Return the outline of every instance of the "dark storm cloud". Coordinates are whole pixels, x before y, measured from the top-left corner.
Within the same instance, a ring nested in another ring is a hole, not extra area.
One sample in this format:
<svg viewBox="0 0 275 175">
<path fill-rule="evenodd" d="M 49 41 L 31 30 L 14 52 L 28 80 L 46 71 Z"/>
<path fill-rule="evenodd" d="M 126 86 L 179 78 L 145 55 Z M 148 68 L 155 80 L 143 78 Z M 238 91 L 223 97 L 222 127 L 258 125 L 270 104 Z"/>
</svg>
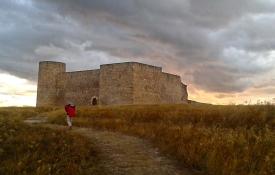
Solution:
<svg viewBox="0 0 275 175">
<path fill-rule="evenodd" d="M 71 68 L 86 68 L 95 66 L 101 63 L 123 60 L 128 61 L 139 61 L 169 68 L 174 68 L 175 73 L 180 73 L 187 84 L 191 84 L 206 91 L 230 93 L 231 92 L 241 92 L 258 82 L 254 78 L 265 74 L 274 68 L 275 58 L 270 52 L 275 49 L 274 27 L 273 22 L 275 18 L 274 10 L 275 6 L 274 1 L 252 0 L 172 0 L 168 1 L 162 0 L 68 0 L 50 0 L 38 1 L 19 0 L 15 1 L 1 1 L 0 14 L 0 24 L 5 26 L 0 32 L 0 69 L 7 71 L 18 76 L 34 79 L 38 60 L 58 58 L 77 66 Z"/>
<path fill-rule="evenodd" d="M 59 23 L 60 22 L 55 15 L 48 15 L 47 11 L 43 11 L 32 6 L 27 6 L 24 4 L 19 4 L 14 1 L 1 1 L 1 6 L 0 11 L 1 15 L 0 44 L 0 69 L 5 70 L 11 73 L 24 78 L 32 79 L 36 74 L 33 68 L 37 66 L 37 58 L 34 52 L 37 46 L 46 45 L 50 43 L 54 43 L 58 44 L 59 40 L 66 37 L 69 34 L 73 34 L 66 29 L 66 25 L 60 26 Z"/>
<path fill-rule="evenodd" d="M 223 92 L 227 93 L 228 92 L 241 92 L 252 85 L 250 82 L 245 80 L 246 75 L 241 75 L 236 69 L 232 68 L 228 68 L 227 66 L 215 65 L 204 65 L 197 69 L 193 72 L 194 79 L 194 83 L 199 85 L 202 89 L 204 89 L 208 91 Z"/>
</svg>

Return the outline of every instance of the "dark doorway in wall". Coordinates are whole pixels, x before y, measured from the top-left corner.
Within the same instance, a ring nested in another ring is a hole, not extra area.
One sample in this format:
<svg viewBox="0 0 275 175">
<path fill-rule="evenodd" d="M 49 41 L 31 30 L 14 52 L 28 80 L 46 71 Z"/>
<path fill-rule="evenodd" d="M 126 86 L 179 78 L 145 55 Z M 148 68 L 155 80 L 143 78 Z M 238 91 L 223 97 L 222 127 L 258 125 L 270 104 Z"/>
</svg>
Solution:
<svg viewBox="0 0 275 175">
<path fill-rule="evenodd" d="M 98 104 L 98 101 L 96 97 L 93 97 L 91 102 L 92 102 L 93 107 L 94 106 Z"/>
</svg>

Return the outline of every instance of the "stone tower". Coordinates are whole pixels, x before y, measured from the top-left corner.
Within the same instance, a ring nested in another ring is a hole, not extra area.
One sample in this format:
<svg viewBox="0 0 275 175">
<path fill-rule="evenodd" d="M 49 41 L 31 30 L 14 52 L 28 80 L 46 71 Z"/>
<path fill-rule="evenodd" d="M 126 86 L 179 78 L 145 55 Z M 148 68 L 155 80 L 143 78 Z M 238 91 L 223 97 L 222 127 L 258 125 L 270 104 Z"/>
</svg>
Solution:
<svg viewBox="0 0 275 175">
<path fill-rule="evenodd" d="M 63 63 L 59 62 L 45 61 L 44 61 L 39 63 L 38 83 L 37 88 L 37 102 L 36 106 L 52 106 L 57 104 L 58 102 L 58 96 L 57 81 L 58 75 L 62 74 L 60 73 L 65 73 L 66 69 L 66 65 Z"/>
</svg>

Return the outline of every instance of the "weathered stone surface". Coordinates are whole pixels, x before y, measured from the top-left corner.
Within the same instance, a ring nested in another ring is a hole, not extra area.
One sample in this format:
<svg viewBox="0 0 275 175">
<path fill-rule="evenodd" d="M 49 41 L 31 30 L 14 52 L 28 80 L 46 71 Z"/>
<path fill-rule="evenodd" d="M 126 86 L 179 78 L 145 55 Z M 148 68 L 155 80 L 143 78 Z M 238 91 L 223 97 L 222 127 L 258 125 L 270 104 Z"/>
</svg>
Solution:
<svg viewBox="0 0 275 175">
<path fill-rule="evenodd" d="M 66 76 L 65 81 L 66 79 L 65 88 L 65 95 L 64 97 L 65 103 L 69 101 L 70 101 L 78 105 L 87 105 L 91 104 L 92 100 L 92 97 L 99 97 L 99 70 L 90 70 L 88 71 L 70 72 L 66 73 Z"/>
<path fill-rule="evenodd" d="M 161 76 L 160 81 L 161 93 L 161 103 L 187 103 L 188 97 L 187 90 L 187 86 L 182 83 L 181 80 L 180 76 L 175 75 L 167 73 L 162 73 Z"/>
<path fill-rule="evenodd" d="M 57 88 L 57 80 L 59 75 L 65 72 L 67 66 L 63 63 L 57 62 L 46 61 L 44 62 L 40 62 L 39 65 L 38 81 L 37 92 L 37 106 L 50 106 L 55 105 L 58 100 L 57 97 L 58 99 L 57 93 L 58 95 Z"/>
<path fill-rule="evenodd" d="M 118 64 L 113 64 L 101 65 L 100 68 L 100 87 L 99 92 L 100 90 L 99 98 L 100 104 L 104 105 L 113 104 L 132 104 L 133 102 L 133 71 L 132 64 L 130 63 L 122 63 Z"/>
<path fill-rule="evenodd" d="M 156 104 L 161 103 L 161 86 L 160 88 L 162 70 L 160 67 L 156 67 L 142 64 L 135 63 L 133 64 L 134 72 L 134 94 L 133 92 L 134 100 L 134 104 Z"/>
<path fill-rule="evenodd" d="M 133 62 L 111 64 L 101 65 L 99 70 L 93 70 L 70 72 L 65 72 L 66 67 L 64 63 L 44 61 L 39 63 L 39 76 L 37 94 L 37 106 L 42 106 L 63 105 L 69 101 L 74 103 L 77 105 L 92 105 L 92 101 L 96 100 L 98 104 L 103 105 L 130 104 L 149 104 L 172 103 L 187 103 L 188 97 L 187 90 L 187 86 L 182 83 L 180 76 L 162 72 L 162 68 L 144 64 Z"/>
</svg>

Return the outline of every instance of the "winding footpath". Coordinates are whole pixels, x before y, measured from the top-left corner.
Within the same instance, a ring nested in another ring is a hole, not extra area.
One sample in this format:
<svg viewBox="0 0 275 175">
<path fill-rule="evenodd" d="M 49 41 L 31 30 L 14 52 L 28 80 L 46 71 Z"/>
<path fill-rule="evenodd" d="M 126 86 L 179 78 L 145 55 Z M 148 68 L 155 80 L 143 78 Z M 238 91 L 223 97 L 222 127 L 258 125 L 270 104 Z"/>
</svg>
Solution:
<svg viewBox="0 0 275 175">
<path fill-rule="evenodd" d="M 181 168 L 175 166 L 175 162 L 171 160 L 166 157 L 160 155 L 157 149 L 153 148 L 150 143 L 142 139 L 135 137 L 131 136 L 127 136 L 119 133 L 106 131 L 102 131 L 86 128 L 74 127 L 70 132 L 76 133 L 84 136 L 90 139 L 95 145 L 98 150 L 103 162 L 103 165 L 109 173 L 110 171 L 112 175 L 190 175 L 192 174 L 185 169 Z M 68 128 L 60 125 L 48 124 L 45 119 L 37 117 L 35 118 L 29 118 L 24 122 L 32 125 L 37 124 L 54 129 L 59 129 L 63 130 Z"/>
</svg>

